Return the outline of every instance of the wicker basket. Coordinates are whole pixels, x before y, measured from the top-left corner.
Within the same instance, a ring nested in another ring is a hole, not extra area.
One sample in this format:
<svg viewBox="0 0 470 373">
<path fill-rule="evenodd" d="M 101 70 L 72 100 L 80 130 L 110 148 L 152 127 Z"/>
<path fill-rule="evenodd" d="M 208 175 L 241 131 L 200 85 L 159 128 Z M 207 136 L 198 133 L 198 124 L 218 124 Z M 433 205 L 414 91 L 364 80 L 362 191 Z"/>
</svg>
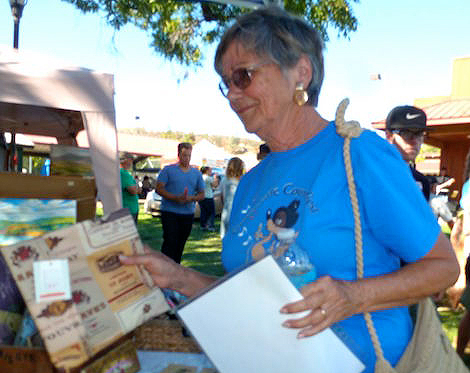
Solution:
<svg viewBox="0 0 470 373">
<path fill-rule="evenodd" d="M 183 327 L 180 321 L 166 318 L 157 318 L 148 321 L 135 330 L 135 344 L 137 349 L 146 350 L 154 350 L 176 352 L 188 352 L 197 353 L 202 352 L 200 348 L 192 337 L 183 335 Z"/>
</svg>

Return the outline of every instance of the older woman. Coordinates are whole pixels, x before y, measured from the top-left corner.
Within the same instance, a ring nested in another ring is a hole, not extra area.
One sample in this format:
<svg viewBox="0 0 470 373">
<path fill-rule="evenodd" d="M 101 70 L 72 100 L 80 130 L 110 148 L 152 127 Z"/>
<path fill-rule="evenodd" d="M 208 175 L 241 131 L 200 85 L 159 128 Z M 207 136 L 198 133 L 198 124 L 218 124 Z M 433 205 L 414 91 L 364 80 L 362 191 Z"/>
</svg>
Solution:
<svg viewBox="0 0 470 373">
<path fill-rule="evenodd" d="M 230 226 L 223 240 L 222 261 L 227 271 L 232 271 L 259 257 L 271 253 L 275 254 L 287 235 L 296 239 L 296 245 L 306 250 L 316 269 L 317 279 L 300 289 L 304 299 L 284 306 L 281 311 L 286 314 L 285 327 L 298 329 L 298 338 L 309 337 L 334 324 L 339 325 L 362 350 L 367 372 L 373 372 L 375 355 L 362 313 L 370 311 L 386 358 L 394 365 L 398 361 L 410 340 L 412 325 L 407 306 L 426 296 L 444 290 L 457 279 L 459 268 L 450 243 L 441 232 L 429 207 L 415 184 L 407 167 L 396 150 L 373 132 L 365 131 L 351 142 L 351 155 L 361 214 L 364 266 L 364 279 L 356 278 L 353 216 L 344 166 L 342 148 L 344 139 L 337 134 L 335 123 L 324 120 L 315 109 L 323 77 L 322 41 L 319 34 L 306 23 L 277 8 L 265 8 L 243 16 L 223 35 L 215 56 L 215 68 L 222 78 L 220 89 L 249 132 L 256 134 L 270 146 L 272 153 L 241 179 L 233 203 Z M 122 260 L 126 263 L 141 263 L 148 268 L 158 286 L 171 288 L 189 296 L 195 295 L 215 279 L 174 263 L 157 253 L 147 256 Z M 305 316 L 297 314 L 309 310 Z"/>
</svg>

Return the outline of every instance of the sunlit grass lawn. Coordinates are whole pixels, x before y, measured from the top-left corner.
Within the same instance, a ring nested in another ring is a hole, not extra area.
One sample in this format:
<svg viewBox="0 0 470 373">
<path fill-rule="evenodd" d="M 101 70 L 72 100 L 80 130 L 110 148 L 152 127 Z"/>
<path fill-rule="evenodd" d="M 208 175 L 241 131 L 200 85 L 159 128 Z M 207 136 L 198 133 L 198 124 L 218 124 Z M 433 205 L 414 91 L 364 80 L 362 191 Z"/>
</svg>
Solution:
<svg viewBox="0 0 470 373">
<path fill-rule="evenodd" d="M 216 232 L 205 232 L 200 229 L 198 220 L 194 221 L 191 233 L 186 244 L 182 259 L 182 265 L 189 267 L 207 274 L 220 276 L 225 273 L 221 264 L 220 254 L 221 250 L 221 242 L 219 233 L 220 219 L 216 218 Z M 153 217 L 149 214 L 145 213 L 141 210 L 138 222 L 138 230 L 142 241 L 157 250 L 160 250 L 162 241 L 162 229 L 161 222 L 159 217 Z"/>
<path fill-rule="evenodd" d="M 198 219 L 194 222 L 191 234 L 186 244 L 182 260 L 182 264 L 208 274 L 220 276 L 224 274 L 220 256 L 221 250 L 221 242 L 219 232 L 220 219 L 216 219 L 216 232 L 204 232 L 200 229 Z M 142 209 L 139 214 L 138 229 L 140 235 L 143 242 L 155 249 L 160 250 L 162 239 L 162 229 L 159 217 L 152 217 L 150 214 L 144 213 Z M 440 307 L 439 312 L 444 330 L 455 348 L 458 324 L 463 314 L 463 309 L 454 310 L 444 307 Z M 468 367 L 470 367 L 470 354 L 464 359 Z"/>
<path fill-rule="evenodd" d="M 445 331 L 451 342 L 455 345 L 457 334 L 457 330 L 459 322 L 463 314 L 463 310 L 461 309 L 457 310 L 453 310 L 446 307 L 441 307 L 437 310 L 439 310 L 440 317 Z"/>
</svg>

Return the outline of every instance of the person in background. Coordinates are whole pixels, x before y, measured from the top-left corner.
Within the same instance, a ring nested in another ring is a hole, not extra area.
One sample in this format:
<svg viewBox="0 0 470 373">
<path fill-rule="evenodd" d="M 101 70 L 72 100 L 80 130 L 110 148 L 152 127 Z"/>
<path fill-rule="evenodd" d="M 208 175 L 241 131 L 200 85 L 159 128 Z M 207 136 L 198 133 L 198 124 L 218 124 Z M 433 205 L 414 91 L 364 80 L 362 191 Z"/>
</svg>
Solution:
<svg viewBox="0 0 470 373">
<path fill-rule="evenodd" d="M 45 176 L 50 176 L 50 174 L 51 160 L 48 158 L 46 158 L 42 167 L 41 166 L 40 175 Z"/>
<path fill-rule="evenodd" d="M 185 243 L 191 232 L 194 215 L 195 202 L 204 199 L 204 185 L 201 173 L 196 169 L 190 166 L 192 147 L 191 143 L 183 142 L 178 145 L 178 163 L 165 166 L 158 176 L 156 186 L 156 191 L 162 198 L 160 209 L 163 233 L 163 241 L 161 249 L 162 253 L 173 259 L 176 263 L 180 263 L 184 249 Z"/>
<path fill-rule="evenodd" d="M 227 165 L 225 178 L 223 179 L 221 187 L 223 208 L 222 210 L 221 217 L 220 233 L 222 240 L 229 225 L 229 221 L 232 208 L 233 200 L 239 181 L 243 174 L 244 170 L 244 164 L 242 160 L 238 157 L 234 157 L 229 160 Z"/>
<path fill-rule="evenodd" d="M 152 189 L 152 185 L 149 176 L 145 175 L 142 181 L 142 185 L 141 189 L 140 198 L 145 199 L 147 195 L 147 193 L 151 191 Z"/>
<path fill-rule="evenodd" d="M 215 231 L 215 213 L 214 192 L 214 188 L 216 188 L 218 184 L 218 178 L 214 178 L 212 174 L 212 167 L 203 166 L 200 170 L 202 174 L 202 176 L 204 183 L 204 199 L 199 201 L 200 209 L 200 226 L 202 230 Z"/>
<path fill-rule="evenodd" d="M 436 194 L 439 195 L 443 195 L 448 196 L 449 194 L 449 190 L 448 188 L 455 183 L 455 178 L 452 177 L 448 175 L 448 172 L 446 167 L 441 167 L 440 174 L 436 179 L 438 184 L 436 187 Z"/>
<path fill-rule="evenodd" d="M 336 121 L 327 121 L 315 110 L 323 78 L 323 41 L 319 32 L 306 22 L 275 6 L 263 7 L 241 16 L 223 35 L 216 51 L 214 66 L 221 77 L 219 88 L 249 133 L 254 133 L 269 145 L 271 153 L 241 178 L 233 203 L 229 226 L 224 237 L 221 258 L 227 272 L 236 271 L 269 254 L 279 259 L 283 243 L 303 248 L 315 267 L 316 277 L 300 288 L 301 299 L 272 310 L 273 315 L 282 315 L 280 326 L 297 331 L 291 338 L 307 338 L 335 324 L 361 351 L 366 373 L 373 373 L 376 357 L 363 312 L 370 312 L 385 357 L 393 366 L 400 359 L 411 338 L 413 327 L 408 307 L 422 298 L 446 289 L 457 279 L 459 267 L 449 241 L 441 231 L 429 205 L 422 196 L 398 151 L 374 132 L 354 127 L 356 137 L 350 140 L 350 152 L 361 212 L 364 267 L 364 278 L 357 279 L 354 219 L 343 156 L 344 137 L 340 133 L 351 128 L 344 121 L 345 102 L 340 106 Z M 187 296 L 194 296 L 213 284 L 216 278 L 179 265 L 158 252 L 119 258 L 123 264 L 137 264 L 146 267 L 157 286 L 171 289 Z M 408 263 L 402 267 L 400 260 Z"/>
<path fill-rule="evenodd" d="M 430 200 L 430 204 L 433 211 L 435 215 L 438 220 L 439 225 L 444 229 L 445 225 L 449 226 L 444 231 L 450 233 L 453 227 L 455 219 L 447 203 L 448 202 L 447 195 L 438 194 L 437 190 L 438 182 L 436 176 L 431 176 L 433 177 L 428 178 L 431 187 Z"/>
<path fill-rule="evenodd" d="M 465 308 L 464 313 L 459 323 L 458 330 L 456 352 L 463 357 L 466 348 L 470 339 L 470 189 L 470 150 L 467 154 L 463 176 L 464 183 L 462 187 L 460 206 L 463 210 L 463 214 L 460 234 L 458 235 L 463 243 L 463 250 L 462 257 L 466 259 L 460 261 L 462 267 L 463 263 L 465 263 L 464 271 L 465 277 L 465 287 L 460 298 L 460 302 Z M 461 285 L 463 281 L 463 276 L 462 271 L 458 281 Z"/>
<path fill-rule="evenodd" d="M 120 157 L 120 173 L 121 187 L 123 207 L 128 208 L 130 212 L 133 217 L 137 225 L 139 209 L 138 196 L 140 189 L 136 181 L 128 170 L 132 168 L 134 158 L 133 155 L 127 152 L 123 152 Z"/>
<path fill-rule="evenodd" d="M 422 145 L 427 127 L 426 123 L 427 119 L 425 112 L 417 107 L 411 106 L 398 106 L 391 110 L 386 119 L 386 138 L 388 142 L 396 146 L 405 161 L 409 164 L 413 177 L 428 202 L 430 199 L 430 183 L 426 176 L 416 170 L 414 163 Z"/>
<path fill-rule="evenodd" d="M 259 146 L 259 151 L 257 155 L 257 160 L 260 161 L 264 159 L 271 151 L 269 147 L 266 143 L 264 143 Z"/>
</svg>

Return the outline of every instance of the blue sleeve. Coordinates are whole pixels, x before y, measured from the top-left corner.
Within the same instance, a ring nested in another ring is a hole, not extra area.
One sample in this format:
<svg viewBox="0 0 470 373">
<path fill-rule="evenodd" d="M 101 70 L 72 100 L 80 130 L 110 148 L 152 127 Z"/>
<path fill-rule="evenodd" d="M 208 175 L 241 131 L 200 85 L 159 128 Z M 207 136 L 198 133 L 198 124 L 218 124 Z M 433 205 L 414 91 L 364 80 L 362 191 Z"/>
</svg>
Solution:
<svg viewBox="0 0 470 373">
<path fill-rule="evenodd" d="M 459 202 L 461 208 L 465 208 L 464 207 L 466 203 L 466 200 L 468 196 L 469 188 L 470 181 L 468 180 L 466 181 L 465 181 L 462 187 L 461 194 L 461 198 Z"/>
<path fill-rule="evenodd" d="M 163 182 L 161 183 L 166 184 L 168 181 L 168 167 L 164 167 L 162 171 L 159 174 L 157 180 L 157 182 Z"/>
<path fill-rule="evenodd" d="M 351 148 L 354 173 L 358 190 L 358 195 L 363 222 L 371 231 L 377 241 L 407 262 L 413 262 L 425 256 L 433 247 L 441 230 L 431 209 L 413 178 L 410 169 L 396 148 L 371 131 L 365 131 L 360 138 L 351 141 Z"/>
<path fill-rule="evenodd" d="M 202 176 L 202 175 L 198 170 L 197 190 L 197 193 L 204 191 L 205 187 L 204 186 L 204 182 Z"/>
</svg>

